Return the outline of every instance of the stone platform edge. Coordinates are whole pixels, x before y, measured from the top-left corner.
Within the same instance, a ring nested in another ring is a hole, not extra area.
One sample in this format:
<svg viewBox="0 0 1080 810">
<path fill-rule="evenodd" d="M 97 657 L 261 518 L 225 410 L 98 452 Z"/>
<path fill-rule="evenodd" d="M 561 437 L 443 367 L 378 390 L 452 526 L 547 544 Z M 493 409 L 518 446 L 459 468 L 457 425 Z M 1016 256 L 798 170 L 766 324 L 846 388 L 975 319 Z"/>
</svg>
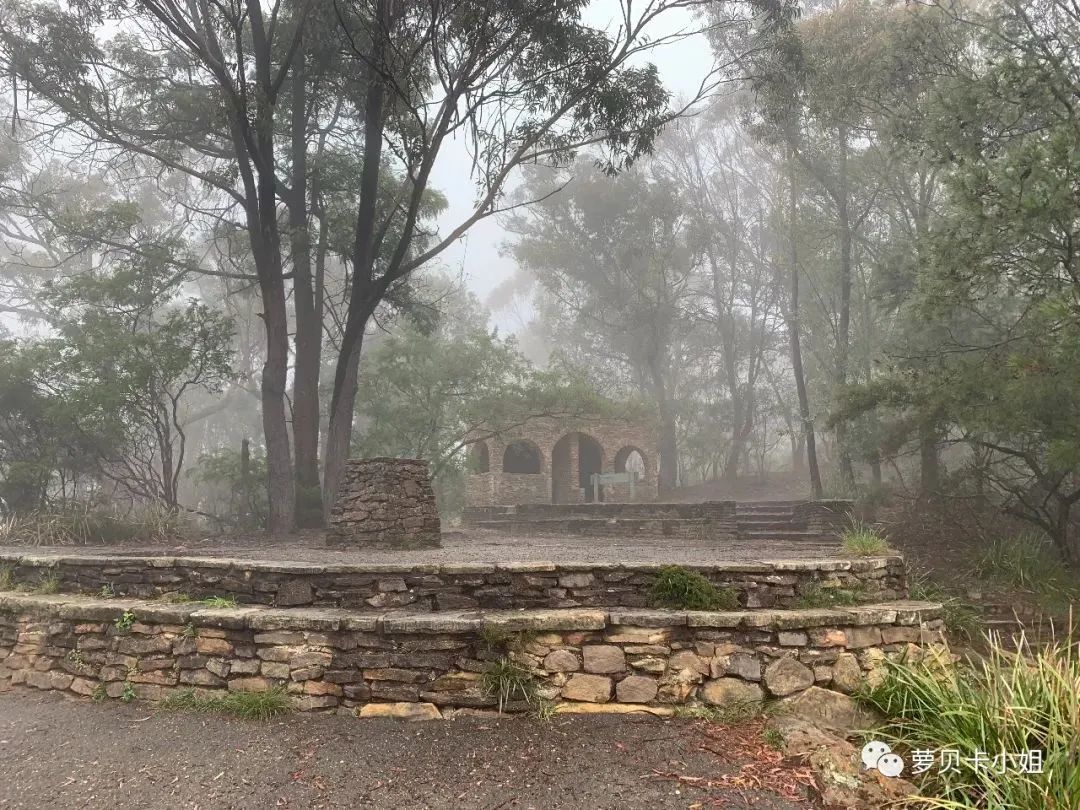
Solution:
<svg viewBox="0 0 1080 810">
<path fill-rule="evenodd" d="M 312 563 L 207 557 L 58 554 L 0 554 L 0 572 L 9 589 L 37 590 L 44 582 L 55 592 L 98 594 L 148 599 L 181 592 L 194 599 L 233 595 L 239 602 L 285 607 L 314 606 L 361 610 L 395 609 L 432 610 L 603 607 L 643 608 L 650 605 L 649 592 L 665 565 L 658 563 L 524 562 L 416 564 Z M 840 558 L 701 563 L 684 567 L 707 578 L 715 587 L 731 589 L 743 608 L 797 608 L 805 599 L 825 590 L 845 591 L 843 602 L 875 603 L 907 597 L 906 574 L 903 559 L 895 557 L 844 559 Z"/>
<path fill-rule="evenodd" d="M 883 675 L 886 659 L 922 656 L 924 647 L 942 642 L 941 605 L 908 601 L 830 609 L 729 611 L 724 612 L 594 609 L 357 614 L 336 609 L 250 607 L 222 608 L 64 595 L 31 595 L 0 592 L 0 683 L 74 692 L 81 695 L 157 701 L 183 689 L 249 691 L 284 688 L 298 710 L 436 717 L 445 709 L 491 708 L 496 700 L 484 689 L 484 675 L 495 662 L 509 658 L 529 672 L 540 698 L 557 703 L 560 711 L 587 711 L 609 703 L 614 710 L 670 712 L 675 705 L 727 705 L 792 696 L 817 685 L 849 693 Z M 521 700 L 511 710 L 530 708 Z"/>
</svg>

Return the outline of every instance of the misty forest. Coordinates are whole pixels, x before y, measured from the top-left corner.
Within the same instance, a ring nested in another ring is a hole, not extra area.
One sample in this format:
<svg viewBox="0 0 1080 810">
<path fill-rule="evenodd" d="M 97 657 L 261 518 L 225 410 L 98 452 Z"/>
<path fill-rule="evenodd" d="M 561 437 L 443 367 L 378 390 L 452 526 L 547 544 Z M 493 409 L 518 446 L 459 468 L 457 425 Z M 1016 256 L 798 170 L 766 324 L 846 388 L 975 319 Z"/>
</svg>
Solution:
<svg viewBox="0 0 1080 810">
<path fill-rule="evenodd" d="M 1080 195 L 1080 13 L 1066 0 L 921 3 L 656 0 L 607 4 L 599 16 L 582 0 L 545 3 L 370 0 L 231 2 L 5 0 L 0 13 L 4 125 L 0 176 L 0 501 L 8 543 L 106 542 L 149 532 L 291 532 L 323 526 L 349 457 L 413 457 L 429 461 L 444 521 L 461 511 L 471 442 L 538 417 L 599 411 L 643 415 L 659 436 L 659 493 L 675 500 L 779 496 L 851 499 L 947 557 L 953 545 L 981 549 L 1009 531 L 1062 571 L 1080 561 Z M 712 64 L 676 94 L 651 59 L 695 40 Z M 453 253 L 479 227 L 496 234 L 489 254 Z M 454 163 L 462 185 L 440 187 L 437 166 Z M 481 295 L 470 281 L 478 272 L 491 282 Z"/>
</svg>

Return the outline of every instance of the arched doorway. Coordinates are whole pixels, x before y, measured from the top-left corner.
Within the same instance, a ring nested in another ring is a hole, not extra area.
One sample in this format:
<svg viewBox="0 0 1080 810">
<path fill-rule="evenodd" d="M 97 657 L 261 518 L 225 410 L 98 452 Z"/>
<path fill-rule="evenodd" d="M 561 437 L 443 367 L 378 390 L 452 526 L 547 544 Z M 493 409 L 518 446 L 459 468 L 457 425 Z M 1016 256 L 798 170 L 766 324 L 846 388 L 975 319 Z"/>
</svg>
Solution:
<svg viewBox="0 0 1080 810">
<path fill-rule="evenodd" d="M 629 445 L 620 449 L 616 454 L 614 460 L 614 471 L 617 473 L 632 472 L 637 474 L 637 480 L 644 481 L 646 477 L 646 463 L 644 453 L 637 448 Z"/>
<path fill-rule="evenodd" d="M 592 501 L 594 495 L 591 480 L 592 473 L 603 473 L 603 448 L 595 438 L 579 432 L 574 432 L 565 435 L 557 441 L 552 450 L 552 503 L 576 503 Z M 599 498 L 603 500 L 602 489 Z"/>
</svg>

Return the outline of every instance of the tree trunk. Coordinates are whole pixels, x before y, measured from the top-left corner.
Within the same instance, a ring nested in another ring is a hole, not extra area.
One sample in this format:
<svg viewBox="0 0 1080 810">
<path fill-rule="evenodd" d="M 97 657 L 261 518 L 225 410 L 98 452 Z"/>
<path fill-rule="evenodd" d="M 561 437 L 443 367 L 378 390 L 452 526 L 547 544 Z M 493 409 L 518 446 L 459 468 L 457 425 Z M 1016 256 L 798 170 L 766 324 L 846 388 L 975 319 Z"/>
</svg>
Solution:
<svg viewBox="0 0 1080 810">
<path fill-rule="evenodd" d="M 842 125 L 838 129 L 839 153 L 839 171 L 837 195 L 838 223 L 840 242 L 840 305 L 837 341 L 837 385 L 839 393 L 847 385 L 852 279 L 852 231 L 849 207 L 849 192 L 847 174 L 847 127 Z M 841 481 L 844 488 L 849 491 L 854 489 L 855 480 L 850 450 L 847 439 L 847 424 L 843 420 L 837 424 L 836 433 Z"/>
<path fill-rule="evenodd" d="M 795 161 L 794 154 L 789 162 L 789 281 L 790 287 L 787 320 L 791 359 L 796 385 L 800 419 L 802 423 L 806 450 L 807 463 L 813 497 L 819 500 L 822 496 L 822 487 L 816 450 L 815 434 L 810 409 L 802 360 L 799 315 L 799 280 L 797 235 L 796 226 L 798 211 L 797 191 L 794 171 Z"/>
<path fill-rule="evenodd" d="M 311 264 L 311 245 L 307 198 L 307 92 L 303 46 L 297 54 L 292 79 L 292 118 L 291 123 L 292 185 L 288 202 L 295 316 L 295 353 L 293 383 L 293 435 L 296 469 L 295 491 L 296 505 L 296 524 L 298 528 L 314 528 L 323 525 L 322 494 L 320 488 L 318 457 L 320 417 L 319 387 L 322 335 L 321 311 L 316 307 Z"/>
<path fill-rule="evenodd" d="M 932 424 L 924 423 L 920 428 L 919 440 L 920 458 L 920 480 L 919 495 L 921 499 L 926 500 L 936 497 L 940 492 L 940 468 L 937 447 L 937 433 Z"/>
</svg>

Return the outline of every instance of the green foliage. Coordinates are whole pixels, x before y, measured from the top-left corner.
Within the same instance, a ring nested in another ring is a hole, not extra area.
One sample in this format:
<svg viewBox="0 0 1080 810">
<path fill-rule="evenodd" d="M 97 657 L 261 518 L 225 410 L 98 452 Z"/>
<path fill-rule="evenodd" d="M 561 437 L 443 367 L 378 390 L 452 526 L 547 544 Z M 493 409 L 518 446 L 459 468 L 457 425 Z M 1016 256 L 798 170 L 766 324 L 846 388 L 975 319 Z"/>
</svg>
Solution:
<svg viewBox="0 0 1080 810">
<path fill-rule="evenodd" d="M 92 694 L 92 700 L 95 702 L 101 702 L 107 699 L 107 689 L 105 683 L 98 683 L 95 687 Z"/>
<path fill-rule="evenodd" d="M 1080 599 L 1080 585 L 1077 575 L 1064 566 L 1051 541 L 1041 532 L 1029 531 L 1010 537 L 999 537 L 992 540 L 990 545 L 976 563 L 976 574 L 989 582 L 1028 591 L 1034 594 L 1045 607 L 1065 612 L 1070 604 Z"/>
<path fill-rule="evenodd" d="M 59 593 L 61 586 L 61 578 L 54 572 L 43 571 L 34 589 L 36 593 L 47 595 L 55 594 Z"/>
<path fill-rule="evenodd" d="M 161 708 L 168 710 L 183 710 L 199 712 L 211 712 L 227 714 L 247 720 L 265 721 L 288 713 L 294 710 L 292 700 L 283 687 L 276 687 L 271 689 L 257 692 L 251 691 L 232 691 L 221 695 L 211 694 L 199 694 L 193 689 L 181 690 L 170 695 L 160 703 Z"/>
<path fill-rule="evenodd" d="M 127 634 L 131 629 L 136 617 L 132 610 L 124 610 L 120 617 L 115 620 L 114 626 L 118 634 Z"/>
<path fill-rule="evenodd" d="M 102 585 L 98 594 L 100 598 L 111 599 L 116 596 L 114 587 L 110 582 Z"/>
<path fill-rule="evenodd" d="M 795 601 L 794 607 L 798 609 L 823 608 L 829 608 L 839 606 L 853 606 L 859 604 L 862 599 L 863 589 L 859 588 L 848 589 L 842 588 L 825 588 L 815 582 L 804 588 Z"/>
<path fill-rule="evenodd" d="M 675 565 L 662 567 L 657 574 L 656 578 L 649 591 L 649 600 L 652 605 L 658 607 L 694 610 L 733 610 L 739 607 L 737 595 L 729 588 L 718 588 L 700 574 Z"/>
<path fill-rule="evenodd" d="M 198 600 L 206 607 L 212 608 L 227 609 L 236 608 L 238 605 L 237 599 L 233 596 L 213 596 Z"/>
<path fill-rule="evenodd" d="M 858 520 L 852 520 L 851 524 L 841 533 L 841 546 L 846 553 L 861 557 L 882 556 L 893 553 L 885 539 L 880 536 L 872 526 Z"/>
<path fill-rule="evenodd" d="M 12 565 L 8 564 L 2 564 L 0 567 L 0 591 L 5 590 L 11 590 L 14 584 L 14 569 Z"/>
<path fill-rule="evenodd" d="M 507 704 L 518 699 L 530 705 L 536 704 L 538 700 L 536 679 L 529 670 L 508 656 L 504 656 L 497 661 L 493 662 L 484 670 L 481 680 L 481 690 L 487 696 L 497 698 L 499 712 L 502 712 Z"/>
<path fill-rule="evenodd" d="M 234 528 L 261 528 L 265 523 L 269 509 L 267 486 L 267 471 L 265 454 L 260 448 L 250 451 L 246 464 L 241 451 L 225 448 L 213 452 L 203 453 L 192 468 L 187 471 L 187 477 L 196 485 L 200 509 L 225 521 Z"/>
<path fill-rule="evenodd" d="M 933 808 L 1066 808 L 1080 806 L 1080 769 L 1075 767 L 1076 730 L 1080 721 L 1080 660 L 1076 646 L 1066 642 L 1012 653 L 994 638 L 985 661 L 969 665 L 952 664 L 947 655 L 932 655 L 920 663 L 890 662 L 883 682 L 861 695 L 865 702 L 890 718 L 888 726 L 874 733 L 905 754 L 914 749 L 951 749 L 961 751 L 961 767 L 954 771 L 932 768 L 918 782 L 918 800 Z M 1043 774 L 1024 774 L 1010 766 L 1004 774 L 972 764 L 975 752 L 1021 754 L 1033 749 L 1044 751 Z"/>
<path fill-rule="evenodd" d="M 909 577 L 909 595 L 912 600 L 942 603 L 944 612 L 943 619 L 948 633 L 951 637 L 965 640 L 970 642 L 978 638 L 983 626 L 981 616 L 976 608 L 950 593 L 939 584 L 934 581 L 924 572 L 910 572 Z"/>
</svg>

